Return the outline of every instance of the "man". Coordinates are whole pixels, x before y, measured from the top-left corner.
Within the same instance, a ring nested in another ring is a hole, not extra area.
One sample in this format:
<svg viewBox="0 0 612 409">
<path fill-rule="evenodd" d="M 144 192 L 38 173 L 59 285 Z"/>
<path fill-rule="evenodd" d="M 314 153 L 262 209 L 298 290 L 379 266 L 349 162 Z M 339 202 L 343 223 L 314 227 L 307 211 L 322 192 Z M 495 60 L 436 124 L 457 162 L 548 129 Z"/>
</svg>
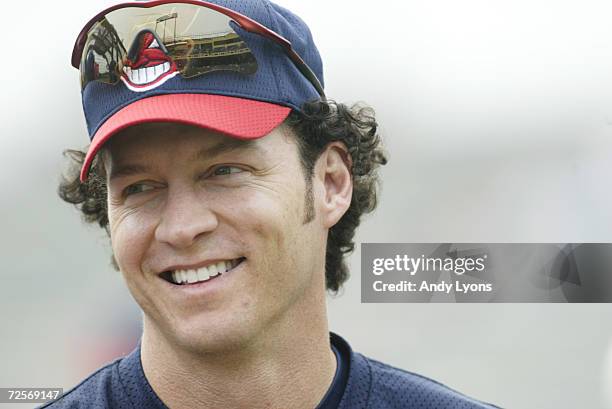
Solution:
<svg viewBox="0 0 612 409">
<path fill-rule="evenodd" d="M 142 342 L 130 355 L 105 366 L 48 407 L 137 408 L 491 408 L 428 379 L 396 369 L 353 352 L 348 343 L 328 329 L 325 298 L 326 290 L 337 291 L 349 275 L 343 256 L 354 249 L 353 236 L 361 216 L 376 207 L 377 166 L 386 163 L 371 110 L 327 101 L 323 89 L 322 63 L 307 26 L 291 12 L 265 0 L 216 0 L 214 4 L 195 1 L 160 1 L 125 4 L 105 10 L 85 26 L 76 43 L 72 63 L 80 68 L 84 109 L 91 138 L 87 152 L 68 151 L 76 165 L 60 186 L 60 197 L 80 208 L 86 221 L 99 223 L 110 234 L 115 268 L 121 271 L 132 295 L 144 312 Z"/>
</svg>

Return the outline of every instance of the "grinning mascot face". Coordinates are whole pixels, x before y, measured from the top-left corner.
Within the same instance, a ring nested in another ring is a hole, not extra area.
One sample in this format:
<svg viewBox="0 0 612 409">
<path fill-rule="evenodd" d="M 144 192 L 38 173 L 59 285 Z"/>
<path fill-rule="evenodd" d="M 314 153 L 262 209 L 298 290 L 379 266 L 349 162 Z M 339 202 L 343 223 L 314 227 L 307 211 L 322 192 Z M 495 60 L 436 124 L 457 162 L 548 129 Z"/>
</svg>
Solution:
<svg viewBox="0 0 612 409">
<path fill-rule="evenodd" d="M 130 90 L 137 92 L 147 91 L 156 87 L 173 77 L 178 73 L 176 64 L 168 55 L 164 45 L 157 37 L 156 34 L 149 30 L 143 30 L 136 37 L 129 51 L 126 62 L 124 61 L 123 71 L 120 78 Z"/>
</svg>

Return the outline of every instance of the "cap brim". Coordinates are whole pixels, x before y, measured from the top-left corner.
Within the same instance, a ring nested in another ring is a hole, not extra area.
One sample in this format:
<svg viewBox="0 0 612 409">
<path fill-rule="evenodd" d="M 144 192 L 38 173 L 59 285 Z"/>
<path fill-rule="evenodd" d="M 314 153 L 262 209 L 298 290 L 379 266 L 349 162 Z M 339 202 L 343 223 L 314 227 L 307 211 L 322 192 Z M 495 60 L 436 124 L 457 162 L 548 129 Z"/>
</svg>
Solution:
<svg viewBox="0 0 612 409">
<path fill-rule="evenodd" d="M 201 127 L 239 139 L 254 139 L 262 137 L 268 134 L 285 120 L 291 112 L 291 108 L 269 103 L 247 99 L 220 95 L 202 94 L 169 94 L 153 96 L 138 100 L 126 106 L 107 119 L 94 135 L 81 170 L 80 177 L 81 182 L 86 182 L 92 161 L 99 150 L 113 135 L 128 127 L 149 122 L 174 122 L 188 124 Z"/>
</svg>

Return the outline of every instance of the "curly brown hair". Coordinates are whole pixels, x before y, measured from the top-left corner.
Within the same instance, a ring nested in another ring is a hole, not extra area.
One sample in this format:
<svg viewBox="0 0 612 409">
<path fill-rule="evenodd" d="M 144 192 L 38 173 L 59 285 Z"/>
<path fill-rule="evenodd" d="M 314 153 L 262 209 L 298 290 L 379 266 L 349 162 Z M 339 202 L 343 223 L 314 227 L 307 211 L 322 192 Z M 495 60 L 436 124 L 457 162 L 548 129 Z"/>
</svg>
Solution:
<svg viewBox="0 0 612 409">
<path fill-rule="evenodd" d="M 327 289 L 336 294 L 349 276 L 349 272 L 345 257 L 355 249 L 354 235 L 363 215 L 371 212 L 376 208 L 380 183 L 377 168 L 387 163 L 387 157 L 383 147 L 373 109 L 363 103 L 350 106 L 330 100 L 306 103 L 300 111 L 292 111 L 287 121 L 297 136 L 301 164 L 306 182 L 306 208 L 305 223 L 315 218 L 312 193 L 312 180 L 315 162 L 330 142 L 340 141 L 346 146 L 352 161 L 353 192 L 350 207 L 337 223 L 329 231 L 326 252 L 325 272 Z M 70 162 L 67 171 L 62 177 L 58 189 L 58 193 L 61 199 L 76 206 L 86 223 L 96 223 L 110 235 L 107 207 L 107 192 L 105 168 L 99 154 L 93 161 L 88 179 L 83 183 L 79 180 L 79 173 L 84 161 L 86 151 L 68 149 L 63 152 Z M 111 262 L 114 268 L 119 269 L 113 255 Z"/>
</svg>

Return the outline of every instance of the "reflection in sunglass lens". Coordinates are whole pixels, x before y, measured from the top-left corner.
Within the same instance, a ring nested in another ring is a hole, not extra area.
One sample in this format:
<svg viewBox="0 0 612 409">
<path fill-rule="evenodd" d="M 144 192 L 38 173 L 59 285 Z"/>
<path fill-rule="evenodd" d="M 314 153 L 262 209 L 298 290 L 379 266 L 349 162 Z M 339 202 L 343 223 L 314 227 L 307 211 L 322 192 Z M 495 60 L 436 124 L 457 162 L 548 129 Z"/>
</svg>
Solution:
<svg viewBox="0 0 612 409">
<path fill-rule="evenodd" d="M 230 25 L 230 18 L 222 13 L 203 7 L 184 3 L 171 3 L 149 8 L 133 7 L 123 8 L 110 12 L 90 29 L 81 59 L 81 77 L 83 89 L 91 80 L 114 84 L 121 80 L 131 89 L 137 91 L 150 89 L 180 73 L 183 77 L 187 78 L 219 70 L 227 70 L 245 74 L 253 74 L 257 69 L 257 62 L 247 45 Z"/>
</svg>

